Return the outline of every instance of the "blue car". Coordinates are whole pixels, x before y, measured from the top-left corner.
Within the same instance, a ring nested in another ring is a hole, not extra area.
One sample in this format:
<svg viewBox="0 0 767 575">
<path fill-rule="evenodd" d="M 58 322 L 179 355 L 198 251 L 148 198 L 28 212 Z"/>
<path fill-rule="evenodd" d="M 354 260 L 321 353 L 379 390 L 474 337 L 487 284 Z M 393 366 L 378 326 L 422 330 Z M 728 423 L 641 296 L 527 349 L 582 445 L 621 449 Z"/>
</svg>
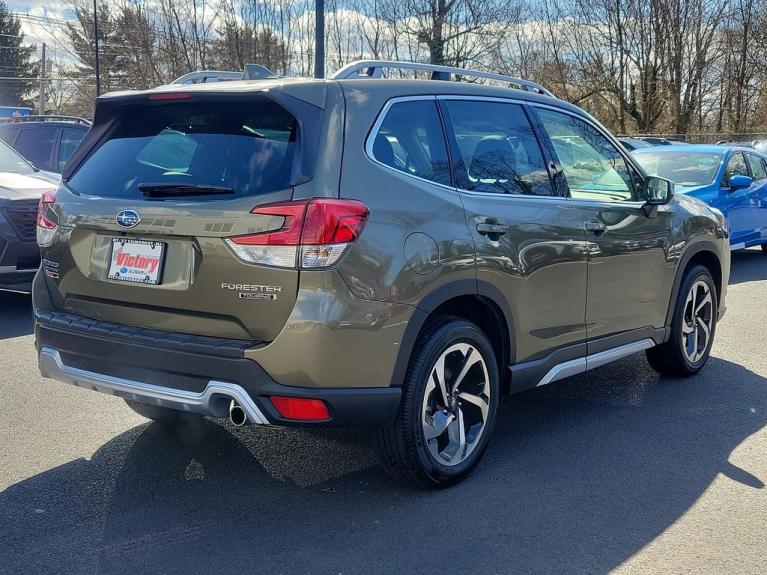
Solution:
<svg viewBox="0 0 767 575">
<path fill-rule="evenodd" d="M 767 156 L 750 148 L 728 146 L 691 144 L 638 149 L 631 154 L 647 173 L 671 180 L 675 185 L 675 191 L 695 197 L 722 211 L 727 218 L 730 235 L 730 245 L 733 250 L 760 245 L 767 254 Z"/>
</svg>

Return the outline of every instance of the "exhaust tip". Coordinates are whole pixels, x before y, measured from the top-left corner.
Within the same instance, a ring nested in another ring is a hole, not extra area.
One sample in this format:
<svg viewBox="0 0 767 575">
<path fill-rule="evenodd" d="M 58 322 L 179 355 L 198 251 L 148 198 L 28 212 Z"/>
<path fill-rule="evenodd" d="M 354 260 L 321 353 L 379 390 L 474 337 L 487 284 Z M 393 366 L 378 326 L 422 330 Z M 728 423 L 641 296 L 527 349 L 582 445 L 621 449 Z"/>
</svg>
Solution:
<svg viewBox="0 0 767 575">
<path fill-rule="evenodd" d="M 244 426 L 247 422 L 247 415 L 243 409 L 235 400 L 231 400 L 229 410 L 229 417 L 230 421 L 234 426 L 239 427 Z"/>
</svg>

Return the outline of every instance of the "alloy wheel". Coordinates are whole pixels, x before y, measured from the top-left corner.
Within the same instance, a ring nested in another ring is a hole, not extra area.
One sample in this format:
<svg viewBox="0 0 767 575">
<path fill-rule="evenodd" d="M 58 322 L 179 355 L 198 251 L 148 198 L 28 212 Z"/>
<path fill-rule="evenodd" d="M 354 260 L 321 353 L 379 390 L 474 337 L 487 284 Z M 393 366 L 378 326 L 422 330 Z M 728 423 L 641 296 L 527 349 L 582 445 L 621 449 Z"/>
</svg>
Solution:
<svg viewBox="0 0 767 575">
<path fill-rule="evenodd" d="M 690 363 L 695 364 L 704 356 L 711 340 L 714 324 L 713 298 L 708 283 L 699 279 L 692 286 L 686 299 L 682 327 L 682 341 L 685 357 Z"/>
<path fill-rule="evenodd" d="M 455 466 L 466 460 L 477 446 L 486 426 L 490 405 L 491 388 L 486 361 L 478 348 L 467 343 L 459 343 L 450 346 L 442 353 L 433 366 L 425 389 L 421 412 L 421 420 L 424 438 L 430 454 L 439 463 L 448 466 Z"/>
</svg>

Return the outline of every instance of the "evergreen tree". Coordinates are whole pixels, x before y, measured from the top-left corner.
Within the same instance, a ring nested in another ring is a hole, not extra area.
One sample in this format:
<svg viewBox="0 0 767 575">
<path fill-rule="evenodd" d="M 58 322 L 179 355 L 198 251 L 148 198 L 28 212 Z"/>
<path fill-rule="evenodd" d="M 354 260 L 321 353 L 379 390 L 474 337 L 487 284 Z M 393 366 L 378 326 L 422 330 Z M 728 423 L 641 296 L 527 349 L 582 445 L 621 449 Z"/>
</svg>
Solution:
<svg viewBox="0 0 767 575">
<path fill-rule="evenodd" d="M 22 46 L 24 40 L 19 19 L 10 12 L 5 2 L 0 0 L 0 79 L 0 105 L 7 106 L 25 106 L 30 104 L 30 95 L 38 89 L 39 62 L 32 62 L 31 57 L 36 50 L 36 46 Z"/>
</svg>

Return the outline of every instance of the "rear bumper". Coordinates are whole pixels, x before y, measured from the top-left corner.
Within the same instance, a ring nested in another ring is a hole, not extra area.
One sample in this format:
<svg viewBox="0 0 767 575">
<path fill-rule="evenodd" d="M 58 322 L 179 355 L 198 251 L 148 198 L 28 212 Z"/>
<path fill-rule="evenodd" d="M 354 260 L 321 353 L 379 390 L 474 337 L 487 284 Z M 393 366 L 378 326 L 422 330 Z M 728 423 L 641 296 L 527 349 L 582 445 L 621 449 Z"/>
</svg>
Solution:
<svg viewBox="0 0 767 575">
<path fill-rule="evenodd" d="M 146 403 L 156 404 L 165 407 L 209 416 L 222 417 L 226 414 L 227 406 L 230 400 L 235 400 L 242 406 L 250 422 L 258 424 L 269 424 L 268 420 L 241 386 L 227 382 L 209 381 L 204 390 L 198 393 L 144 383 L 94 372 L 69 366 L 64 363 L 59 352 L 51 348 L 43 347 L 39 354 L 39 365 L 42 376 L 81 387 Z"/>
<path fill-rule="evenodd" d="M 258 363 L 241 355 L 247 343 L 134 329 L 64 314 L 41 314 L 36 317 L 35 329 L 41 375 L 55 380 L 137 401 L 214 417 L 226 417 L 230 400 L 235 399 L 244 409 L 251 423 L 268 425 L 329 426 L 347 427 L 384 425 L 396 418 L 401 394 L 400 388 L 304 388 L 281 385 L 273 380 Z M 288 420 L 280 416 L 270 400 L 271 396 L 300 397 L 324 400 L 332 418 L 322 422 Z"/>
</svg>

